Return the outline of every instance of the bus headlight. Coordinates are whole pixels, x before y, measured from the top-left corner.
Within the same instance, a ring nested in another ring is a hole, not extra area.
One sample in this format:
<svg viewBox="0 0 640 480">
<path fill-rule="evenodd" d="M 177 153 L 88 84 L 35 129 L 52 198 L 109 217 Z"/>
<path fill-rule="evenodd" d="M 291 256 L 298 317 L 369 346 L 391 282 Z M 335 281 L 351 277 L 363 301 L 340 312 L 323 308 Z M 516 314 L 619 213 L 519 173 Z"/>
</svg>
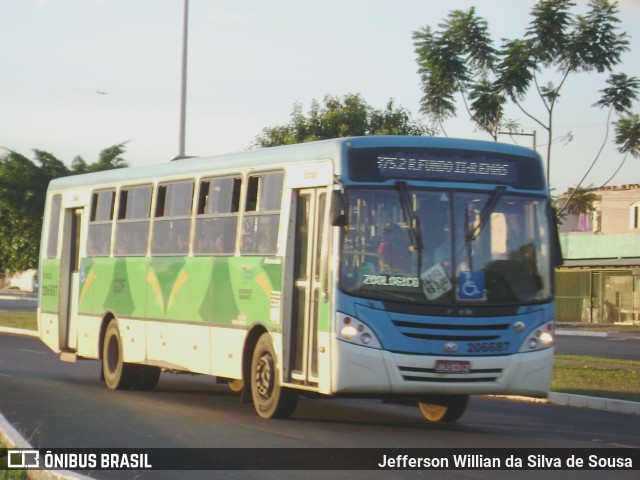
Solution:
<svg viewBox="0 0 640 480">
<path fill-rule="evenodd" d="M 530 333 L 526 340 L 521 345 L 519 352 L 525 352 L 538 350 L 551 347 L 555 344 L 554 329 L 554 322 L 549 322 L 542 325 L 534 331 Z"/>
<path fill-rule="evenodd" d="M 350 316 L 339 313 L 337 315 L 337 336 L 339 340 L 345 341 L 353 344 L 380 349 L 381 345 L 375 334 L 368 326 L 351 316 Z"/>
</svg>

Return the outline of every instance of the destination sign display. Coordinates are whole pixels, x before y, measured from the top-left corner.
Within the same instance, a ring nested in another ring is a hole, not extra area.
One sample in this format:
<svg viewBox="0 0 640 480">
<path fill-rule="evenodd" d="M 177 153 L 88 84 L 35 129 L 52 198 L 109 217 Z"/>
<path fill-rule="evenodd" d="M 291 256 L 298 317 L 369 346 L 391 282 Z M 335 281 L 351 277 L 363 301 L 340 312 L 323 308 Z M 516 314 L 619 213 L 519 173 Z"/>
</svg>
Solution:
<svg viewBox="0 0 640 480">
<path fill-rule="evenodd" d="M 442 181 L 485 183 L 508 185 L 526 189 L 543 189 L 543 182 L 540 166 L 534 157 L 518 157 L 493 153 L 455 150 L 429 149 L 416 149 L 396 150 L 385 148 L 383 149 L 355 149 L 350 151 L 349 166 L 349 174 L 352 180 L 382 182 L 390 179 Z"/>
<path fill-rule="evenodd" d="M 477 160 L 473 160 L 462 158 L 445 159 L 433 158 L 421 158 L 416 155 L 393 156 L 380 154 L 377 158 L 377 168 L 380 175 L 391 178 L 399 176 L 405 178 L 409 177 L 416 178 L 428 178 L 435 177 L 450 180 L 462 179 L 466 181 L 473 180 L 485 180 L 493 182 L 505 182 L 512 183 L 517 180 L 515 163 L 503 160 L 484 158 Z"/>
</svg>

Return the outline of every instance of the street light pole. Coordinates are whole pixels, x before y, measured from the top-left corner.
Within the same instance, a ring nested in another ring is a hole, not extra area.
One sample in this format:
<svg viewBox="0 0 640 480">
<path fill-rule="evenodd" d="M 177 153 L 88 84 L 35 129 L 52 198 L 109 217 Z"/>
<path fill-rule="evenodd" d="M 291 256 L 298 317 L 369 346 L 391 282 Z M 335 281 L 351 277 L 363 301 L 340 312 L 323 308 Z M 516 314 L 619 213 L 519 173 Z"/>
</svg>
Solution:
<svg viewBox="0 0 640 480">
<path fill-rule="evenodd" d="M 184 0 L 183 27 L 182 59 L 181 84 L 181 98 L 179 136 L 179 158 L 185 157 L 186 104 L 187 76 L 187 60 L 188 20 L 188 6 L 189 0 Z"/>
</svg>

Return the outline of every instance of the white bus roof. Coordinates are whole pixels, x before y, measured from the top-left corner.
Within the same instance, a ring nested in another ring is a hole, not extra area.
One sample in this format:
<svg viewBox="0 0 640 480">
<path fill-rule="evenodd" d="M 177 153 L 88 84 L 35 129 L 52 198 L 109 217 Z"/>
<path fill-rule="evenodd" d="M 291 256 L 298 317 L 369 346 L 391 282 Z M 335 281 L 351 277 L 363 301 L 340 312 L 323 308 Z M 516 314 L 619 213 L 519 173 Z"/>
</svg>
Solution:
<svg viewBox="0 0 640 480">
<path fill-rule="evenodd" d="M 50 183 L 49 190 L 54 191 L 91 186 L 107 186 L 127 182 L 144 181 L 159 177 L 190 175 L 218 170 L 260 169 L 269 166 L 284 165 L 296 162 L 332 159 L 338 159 L 343 148 L 350 146 L 362 148 L 386 147 L 416 147 L 449 148 L 468 150 L 490 151 L 514 155 L 533 157 L 538 156 L 530 149 L 518 146 L 487 141 L 434 137 L 406 136 L 367 136 L 342 138 L 259 149 L 242 152 L 204 157 L 195 157 L 146 166 L 115 169 L 57 178 Z M 334 163 L 335 174 L 341 174 L 341 166 Z"/>
</svg>

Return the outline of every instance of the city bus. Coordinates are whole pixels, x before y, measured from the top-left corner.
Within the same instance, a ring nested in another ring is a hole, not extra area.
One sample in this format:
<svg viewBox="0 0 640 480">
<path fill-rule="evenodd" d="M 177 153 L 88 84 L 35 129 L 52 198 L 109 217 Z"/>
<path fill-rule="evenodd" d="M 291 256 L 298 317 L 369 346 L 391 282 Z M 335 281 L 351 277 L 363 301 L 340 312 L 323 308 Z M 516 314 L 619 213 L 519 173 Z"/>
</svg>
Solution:
<svg viewBox="0 0 640 480">
<path fill-rule="evenodd" d="M 101 360 L 101 378 L 109 389 L 153 390 L 164 372 L 203 374 L 229 386 L 263 418 L 286 418 L 294 412 L 298 397 L 323 398 L 357 397 L 417 406 L 428 421 L 457 421 L 464 413 L 470 395 L 505 394 L 544 397 L 549 392 L 554 348 L 553 273 L 561 259 L 555 219 L 540 157 L 530 149 L 494 142 L 415 136 L 372 136 L 328 140 L 58 178 L 48 186 L 41 245 L 38 324 L 40 339 L 65 361 Z"/>
</svg>

